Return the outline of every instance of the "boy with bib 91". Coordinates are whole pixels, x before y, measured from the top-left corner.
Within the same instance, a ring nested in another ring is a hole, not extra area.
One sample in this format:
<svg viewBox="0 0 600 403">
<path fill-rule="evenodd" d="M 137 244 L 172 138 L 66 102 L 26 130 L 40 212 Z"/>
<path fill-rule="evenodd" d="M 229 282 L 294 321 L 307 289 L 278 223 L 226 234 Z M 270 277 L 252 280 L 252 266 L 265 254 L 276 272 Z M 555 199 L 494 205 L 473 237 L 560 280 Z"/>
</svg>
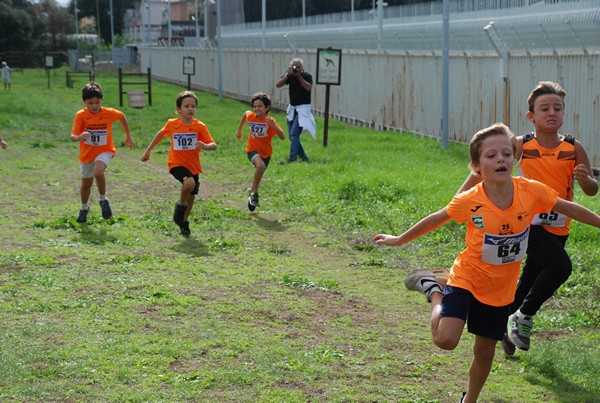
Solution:
<svg viewBox="0 0 600 403">
<path fill-rule="evenodd" d="M 418 271 L 407 277 L 404 283 L 408 289 L 422 292 L 431 303 L 431 330 L 434 344 L 442 349 L 453 350 L 459 342 L 466 323 L 469 332 L 475 334 L 474 354 L 469 373 L 468 388 L 460 402 L 469 403 L 476 402 L 492 367 L 496 344 L 503 338 L 520 271 L 520 262 L 525 257 L 532 220 L 540 213 L 547 211 L 555 211 L 587 224 L 600 227 L 600 216 L 576 203 L 559 198 L 556 191 L 540 182 L 512 175 L 516 145 L 515 137 L 508 127 L 502 124 L 495 124 L 476 133 L 470 141 L 471 169 L 482 178 L 481 182 L 467 191 L 457 194 L 446 207 L 426 217 L 399 236 L 380 234 L 373 238 L 377 244 L 401 246 L 444 225 L 453 219 L 460 223 L 467 222 L 466 248 L 455 260 L 446 282 L 440 282 L 431 271 Z"/>
<path fill-rule="evenodd" d="M 268 95 L 260 92 L 253 95 L 251 102 L 254 112 L 246 111 L 242 117 L 236 133 L 238 140 L 242 141 L 242 128 L 247 122 L 249 129 L 249 134 L 246 149 L 248 159 L 252 162 L 255 167 L 255 172 L 250 190 L 248 196 L 248 209 L 253 212 L 259 203 L 258 189 L 263 176 L 269 164 L 272 154 L 272 138 L 276 135 L 283 140 L 285 139 L 285 134 L 275 120 L 268 113 L 270 109 L 271 101 Z"/>
<path fill-rule="evenodd" d="M 104 220 L 112 217 L 112 211 L 106 195 L 106 183 L 105 172 L 116 152 L 112 134 L 113 123 L 119 121 L 125 132 L 125 145 L 131 149 L 135 148 L 135 143 L 131 136 L 127 120 L 123 112 L 113 108 L 102 107 L 103 91 L 99 84 L 94 82 L 89 82 L 82 88 L 82 100 L 86 107 L 76 113 L 70 137 L 73 142 L 79 142 L 80 146 L 79 159 L 81 166 L 82 181 L 80 190 L 81 206 L 77 220 L 80 223 L 86 223 L 89 210 L 89 199 L 94 179 L 96 180 L 99 196 L 99 202 Z"/>
<path fill-rule="evenodd" d="M 163 127 L 159 130 L 141 158 L 143 162 L 148 161 L 155 146 L 164 138 L 171 137 L 171 146 L 168 158 L 168 168 L 171 175 L 181 183 L 180 199 L 176 203 L 172 220 L 179 226 L 182 235 L 187 236 L 191 234 L 188 218 L 199 190 L 199 175 L 202 171 L 200 160 L 200 154 L 202 150 L 216 150 L 217 146 L 205 124 L 194 117 L 197 109 L 198 97 L 191 91 L 183 91 L 176 97 L 176 111 L 180 118 L 169 119 Z"/>
</svg>

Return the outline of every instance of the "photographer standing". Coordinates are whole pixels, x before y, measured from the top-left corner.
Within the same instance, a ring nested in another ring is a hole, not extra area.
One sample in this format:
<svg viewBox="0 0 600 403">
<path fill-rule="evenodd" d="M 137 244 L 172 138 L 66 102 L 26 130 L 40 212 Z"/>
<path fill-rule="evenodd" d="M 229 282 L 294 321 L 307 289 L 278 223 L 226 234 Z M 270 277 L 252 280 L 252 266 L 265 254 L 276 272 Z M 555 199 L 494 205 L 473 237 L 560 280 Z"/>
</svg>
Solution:
<svg viewBox="0 0 600 403">
<path fill-rule="evenodd" d="M 316 125 L 312 114 L 310 105 L 311 101 L 312 77 L 308 72 L 304 71 L 302 58 L 294 58 L 291 61 L 286 73 L 277 80 L 276 87 L 280 88 L 287 84 L 289 87 L 289 96 L 290 102 L 286 111 L 289 137 L 291 142 L 289 159 L 286 162 L 295 162 L 299 156 L 303 162 L 310 162 L 302 146 L 300 139 L 300 134 L 305 130 L 310 132 L 315 139 L 316 137 Z"/>
</svg>

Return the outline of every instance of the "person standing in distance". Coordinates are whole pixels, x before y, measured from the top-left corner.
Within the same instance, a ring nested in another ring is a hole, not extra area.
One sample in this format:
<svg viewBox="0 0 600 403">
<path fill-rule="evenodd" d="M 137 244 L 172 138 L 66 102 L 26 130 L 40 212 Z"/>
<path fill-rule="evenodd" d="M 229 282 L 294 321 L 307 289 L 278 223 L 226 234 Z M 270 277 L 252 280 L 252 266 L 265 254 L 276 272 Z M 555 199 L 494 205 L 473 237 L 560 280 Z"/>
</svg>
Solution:
<svg viewBox="0 0 600 403">
<path fill-rule="evenodd" d="M 300 140 L 300 135 L 304 130 L 309 131 L 314 138 L 316 138 L 316 125 L 311 110 L 312 75 L 304 70 L 302 58 L 294 58 L 291 61 L 286 73 L 276 81 L 276 87 L 280 88 L 288 84 L 289 92 L 289 104 L 286 111 L 287 117 L 288 134 L 291 142 L 288 162 L 295 162 L 298 157 L 305 162 L 309 162 L 309 159 L 304 150 Z"/>
</svg>

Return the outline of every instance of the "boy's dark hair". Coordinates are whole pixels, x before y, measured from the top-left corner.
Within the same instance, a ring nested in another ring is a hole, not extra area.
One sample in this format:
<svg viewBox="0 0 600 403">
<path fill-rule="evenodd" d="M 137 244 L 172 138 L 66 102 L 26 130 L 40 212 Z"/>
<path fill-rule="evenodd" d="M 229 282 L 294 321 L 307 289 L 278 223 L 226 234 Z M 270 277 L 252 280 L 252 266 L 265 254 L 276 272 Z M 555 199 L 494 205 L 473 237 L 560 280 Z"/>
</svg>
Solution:
<svg viewBox="0 0 600 403">
<path fill-rule="evenodd" d="M 253 105 L 254 101 L 257 100 L 261 100 L 266 108 L 267 108 L 267 114 L 270 109 L 271 102 L 270 98 L 266 93 L 258 92 L 253 95 L 251 99 L 251 105 Z"/>
<path fill-rule="evenodd" d="M 529 112 L 534 113 L 534 106 L 535 102 L 540 96 L 548 94 L 553 94 L 557 95 L 561 98 L 564 108 L 565 100 L 567 95 L 566 91 L 562 88 L 560 84 L 554 82 L 548 81 L 542 81 L 532 90 L 528 98 L 528 106 Z"/>
<path fill-rule="evenodd" d="M 103 97 L 103 92 L 101 87 L 98 83 L 94 82 L 89 82 L 83 87 L 82 92 L 82 97 L 83 101 L 96 97 L 100 99 L 104 98 Z"/>
<path fill-rule="evenodd" d="M 180 93 L 179 93 L 176 99 L 176 104 L 177 108 L 180 108 L 185 98 L 190 97 L 194 99 L 197 107 L 198 103 L 198 99 L 194 92 L 190 91 L 184 91 Z"/>
</svg>

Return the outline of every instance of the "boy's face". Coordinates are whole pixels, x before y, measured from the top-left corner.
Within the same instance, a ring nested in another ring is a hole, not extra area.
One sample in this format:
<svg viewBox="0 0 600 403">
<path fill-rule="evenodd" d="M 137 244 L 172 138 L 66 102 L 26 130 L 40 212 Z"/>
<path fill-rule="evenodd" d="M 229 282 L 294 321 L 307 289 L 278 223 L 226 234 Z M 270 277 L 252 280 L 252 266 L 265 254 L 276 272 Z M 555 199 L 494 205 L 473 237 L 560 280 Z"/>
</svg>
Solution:
<svg viewBox="0 0 600 403">
<path fill-rule="evenodd" d="M 83 101 L 87 108 L 91 113 L 95 114 L 99 113 L 101 109 L 102 99 L 97 97 L 92 97 L 94 98 L 87 99 Z"/>
<path fill-rule="evenodd" d="M 557 132 L 563 124 L 564 110 L 563 101 L 557 94 L 545 94 L 537 98 L 534 103 L 534 108 L 533 112 L 528 112 L 527 117 L 534 125 L 537 132 Z"/>
<path fill-rule="evenodd" d="M 481 152 L 479 160 L 474 165 L 475 170 L 480 174 L 484 181 L 503 181 L 512 176 L 514 157 L 512 145 L 510 139 L 503 135 L 494 135 L 485 139 L 481 144 Z"/>
<path fill-rule="evenodd" d="M 181 107 L 177 107 L 177 113 L 183 118 L 190 118 L 194 117 L 196 110 L 197 107 L 195 99 L 191 97 L 185 97 L 182 101 Z"/>
<path fill-rule="evenodd" d="M 254 100 L 253 105 L 252 104 L 255 113 L 258 118 L 262 118 L 267 114 L 268 110 L 268 109 L 264 104 L 262 100 L 258 99 Z"/>
</svg>

